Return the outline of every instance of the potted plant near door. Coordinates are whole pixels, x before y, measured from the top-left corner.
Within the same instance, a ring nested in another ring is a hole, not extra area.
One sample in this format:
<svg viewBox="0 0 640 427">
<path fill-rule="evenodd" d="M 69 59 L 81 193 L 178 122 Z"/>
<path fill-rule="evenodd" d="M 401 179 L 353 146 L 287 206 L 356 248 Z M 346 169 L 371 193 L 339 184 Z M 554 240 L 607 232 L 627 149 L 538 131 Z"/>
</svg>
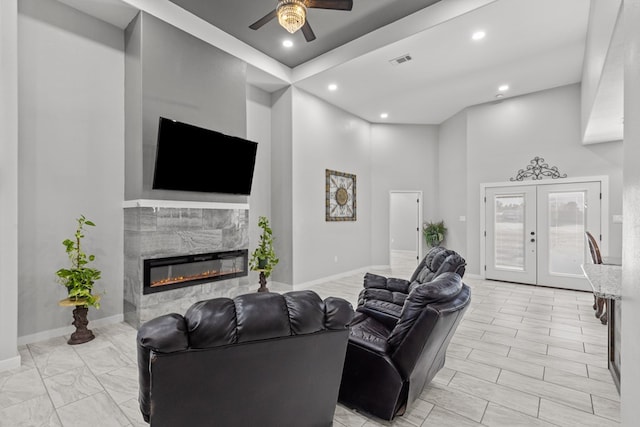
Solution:
<svg viewBox="0 0 640 427">
<path fill-rule="evenodd" d="M 250 265 L 251 270 L 260 272 L 259 279 L 260 287 L 257 292 L 268 292 L 266 285 L 266 280 L 271 274 L 274 267 L 278 264 L 279 260 L 275 253 L 273 246 L 273 233 L 268 220 L 265 216 L 259 216 L 258 225 L 262 230 L 259 240 L 258 246 L 256 247 L 251 256 Z"/>
<path fill-rule="evenodd" d="M 95 339 L 92 331 L 87 328 L 88 322 L 87 318 L 88 308 L 92 306 L 99 310 L 100 295 L 93 294 L 93 285 L 101 276 L 100 270 L 89 266 L 95 259 L 95 255 L 88 255 L 82 250 L 81 242 L 84 237 L 85 226 L 92 227 L 96 225 L 82 214 L 77 220 L 77 229 L 72 239 L 65 239 L 62 243 L 71 263 L 71 268 L 60 268 L 56 273 L 59 283 L 66 287 L 68 293 L 68 297 L 60 301 L 58 305 L 75 307 L 73 313 L 74 320 L 72 324 L 77 328 L 70 338 L 67 344 L 80 344 Z"/>
<path fill-rule="evenodd" d="M 437 222 L 428 222 L 423 225 L 423 234 L 425 238 L 426 243 L 431 247 L 439 246 L 444 240 L 447 230 L 444 224 L 444 221 Z"/>
</svg>

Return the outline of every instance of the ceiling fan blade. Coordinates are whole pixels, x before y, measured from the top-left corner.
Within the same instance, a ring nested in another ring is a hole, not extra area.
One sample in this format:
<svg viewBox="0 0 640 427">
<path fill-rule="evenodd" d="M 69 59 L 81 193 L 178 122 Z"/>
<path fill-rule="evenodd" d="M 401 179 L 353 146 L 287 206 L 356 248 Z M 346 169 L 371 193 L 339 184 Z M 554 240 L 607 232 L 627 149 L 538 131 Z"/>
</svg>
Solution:
<svg viewBox="0 0 640 427">
<path fill-rule="evenodd" d="M 277 12 L 275 9 L 249 26 L 250 29 L 256 30 L 260 28 L 268 22 L 275 18 L 277 16 Z"/>
<path fill-rule="evenodd" d="M 316 39 L 316 37 L 308 21 L 308 19 L 303 26 L 302 25 L 301 29 L 307 42 L 310 42 Z"/>
<path fill-rule="evenodd" d="M 352 10 L 353 2 L 352 0 L 307 0 L 306 4 L 308 8 L 330 9 L 339 10 Z"/>
</svg>

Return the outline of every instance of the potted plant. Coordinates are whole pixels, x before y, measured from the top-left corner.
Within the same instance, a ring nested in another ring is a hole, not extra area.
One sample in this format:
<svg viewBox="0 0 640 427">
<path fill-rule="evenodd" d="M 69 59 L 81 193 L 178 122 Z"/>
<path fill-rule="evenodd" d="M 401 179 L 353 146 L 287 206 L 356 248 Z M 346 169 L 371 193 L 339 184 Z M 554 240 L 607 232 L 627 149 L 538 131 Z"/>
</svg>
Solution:
<svg viewBox="0 0 640 427">
<path fill-rule="evenodd" d="M 262 234 L 260 236 L 258 245 L 251 255 L 250 264 L 251 270 L 260 272 L 260 285 L 259 292 L 264 292 L 269 290 L 266 287 L 266 279 L 270 276 L 273 269 L 278 263 L 279 261 L 273 248 L 273 235 L 272 230 L 269 224 L 269 220 L 264 216 L 259 216 L 258 225 L 262 230 Z"/>
<path fill-rule="evenodd" d="M 100 295 L 93 295 L 94 282 L 101 278 L 101 271 L 87 265 L 95 260 L 95 255 L 88 255 L 82 250 L 81 242 L 84 237 L 84 226 L 96 226 L 82 214 L 77 220 L 77 229 L 72 239 L 65 239 L 62 243 L 71 263 L 71 268 L 60 268 L 56 273 L 59 283 L 67 288 L 68 297 L 58 303 L 62 306 L 75 306 L 73 313 L 74 320 L 73 324 L 77 330 L 71 335 L 68 344 L 79 344 L 92 340 L 94 336 L 91 330 L 87 329 L 88 322 L 87 318 L 88 308 L 92 306 L 99 310 Z"/>
<path fill-rule="evenodd" d="M 444 240 L 447 229 L 444 224 L 444 221 L 437 222 L 428 222 L 423 225 L 423 234 L 425 238 L 427 244 L 431 247 L 439 246 Z"/>
</svg>

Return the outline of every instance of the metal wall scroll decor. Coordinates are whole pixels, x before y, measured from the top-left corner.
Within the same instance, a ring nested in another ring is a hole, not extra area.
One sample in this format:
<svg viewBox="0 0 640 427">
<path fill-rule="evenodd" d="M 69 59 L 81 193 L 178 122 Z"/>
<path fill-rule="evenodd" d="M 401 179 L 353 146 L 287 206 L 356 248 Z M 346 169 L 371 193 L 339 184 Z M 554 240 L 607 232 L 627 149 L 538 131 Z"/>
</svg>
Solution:
<svg viewBox="0 0 640 427">
<path fill-rule="evenodd" d="M 516 177 L 511 177 L 509 181 L 522 181 L 528 178 L 535 180 L 540 180 L 544 177 L 550 177 L 553 179 L 566 178 L 568 174 L 560 174 L 556 166 L 549 167 L 548 163 L 544 163 L 544 158 L 536 156 L 530 162 L 531 164 L 526 166 L 526 169 L 522 169 L 518 170 Z"/>
<path fill-rule="evenodd" d="M 326 221 L 356 221 L 356 176 L 353 174 L 344 173 L 327 169 L 326 172 Z"/>
</svg>

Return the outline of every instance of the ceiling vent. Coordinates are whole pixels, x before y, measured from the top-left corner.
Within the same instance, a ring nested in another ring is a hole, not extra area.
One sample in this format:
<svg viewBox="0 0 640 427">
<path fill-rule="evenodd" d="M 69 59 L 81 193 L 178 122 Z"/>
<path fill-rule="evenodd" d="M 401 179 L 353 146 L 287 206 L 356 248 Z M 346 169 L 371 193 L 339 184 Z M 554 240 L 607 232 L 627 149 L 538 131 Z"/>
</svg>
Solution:
<svg viewBox="0 0 640 427">
<path fill-rule="evenodd" d="M 394 65 L 399 65 L 407 62 L 412 60 L 412 58 L 409 54 L 405 54 L 405 55 L 400 56 L 391 60 L 389 60 L 390 63 Z"/>
</svg>

